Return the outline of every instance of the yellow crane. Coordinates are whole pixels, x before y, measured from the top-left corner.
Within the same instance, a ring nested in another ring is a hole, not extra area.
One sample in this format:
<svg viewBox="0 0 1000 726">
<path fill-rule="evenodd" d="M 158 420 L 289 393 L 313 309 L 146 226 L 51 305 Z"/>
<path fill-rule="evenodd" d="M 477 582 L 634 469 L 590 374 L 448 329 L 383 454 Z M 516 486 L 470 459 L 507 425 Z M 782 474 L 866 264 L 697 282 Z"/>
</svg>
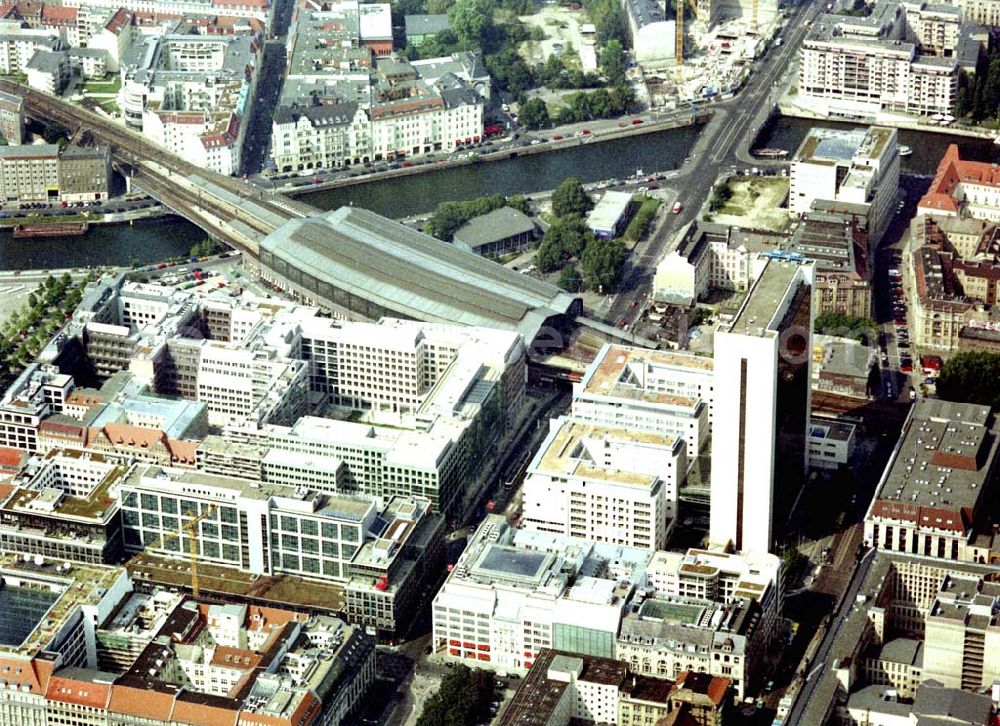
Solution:
<svg viewBox="0 0 1000 726">
<path fill-rule="evenodd" d="M 199 597 L 200 591 L 198 576 L 198 559 L 199 555 L 197 533 L 199 523 L 214 513 L 217 505 L 210 505 L 197 516 L 192 518 L 187 522 L 181 525 L 175 532 L 163 534 L 158 540 L 145 549 L 150 550 L 161 549 L 167 544 L 187 533 L 188 537 L 192 592 L 195 597 Z"/>
<path fill-rule="evenodd" d="M 694 14 L 696 20 L 698 16 L 698 12 L 696 0 L 675 0 L 676 4 L 676 18 L 675 27 L 676 31 L 675 48 L 675 56 L 677 64 L 677 75 L 680 77 L 683 64 L 684 40 L 684 15 L 686 7 L 689 4 Z"/>
</svg>

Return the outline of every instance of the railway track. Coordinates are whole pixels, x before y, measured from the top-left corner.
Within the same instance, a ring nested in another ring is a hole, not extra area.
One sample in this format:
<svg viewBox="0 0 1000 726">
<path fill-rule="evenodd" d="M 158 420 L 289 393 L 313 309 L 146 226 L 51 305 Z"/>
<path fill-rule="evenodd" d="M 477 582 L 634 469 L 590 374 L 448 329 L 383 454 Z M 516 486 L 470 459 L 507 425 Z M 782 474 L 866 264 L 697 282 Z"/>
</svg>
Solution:
<svg viewBox="0 0 1000 726">
<path fill-rule="evenodd" d="M 139 162 L 150 160 L 159 163 L 172 172 L 182 176 L 191 177 L 196 175 L 241 198 L 253 201 L 271 213 L 285 219 L 305 216 L 313 211 L 308 205 L 285 198 L 273 192 L 263 192 L 240 180 L 203 169 L 152 143 L 140 134 L 84 108 L 7 80 L 0 80 L 0 90 L 23 98 L 26 111 L 32 118 L 57 122 L 74 133 L 80 130 L 88 131 L 97 143 L 108 146 L 113 156 L 120 162 L 135 168 L 140 166 Z M 265 220 L 257 220 L 256 230 L 262 224 L 267 225 L 269 232 L 274 230 Z"/>
</svg>

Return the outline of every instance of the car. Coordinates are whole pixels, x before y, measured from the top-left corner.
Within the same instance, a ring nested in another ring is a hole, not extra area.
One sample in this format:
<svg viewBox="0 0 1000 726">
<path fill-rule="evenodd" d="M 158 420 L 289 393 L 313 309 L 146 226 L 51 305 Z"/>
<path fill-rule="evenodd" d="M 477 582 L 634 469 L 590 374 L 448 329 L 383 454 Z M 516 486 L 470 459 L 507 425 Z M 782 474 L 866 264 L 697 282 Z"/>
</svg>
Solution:
<svg viewBox="0 0 1000 726">
<path fill-rule="evenodd" d="M 884 351 L 881 355 L 881 361 L 883 365 L 888 365 L 889 361 L 888 356 Z"/>
<path fill-rule="evenodd" d="M 901 360 L 900 367 L 900 371 L 905 373 L 909 373 L 913 371 L 912 362 L 902 362 Z"/>
<path fill-rule="evenodd" d="M 581 134 L 585 136 L 590 135 L 591 135 L 592 132 L 589 129 L 585 128 L 581 131 Z"/>
<path fill-rule="evenodd" d="M 929 386 L 936 386 L 936 381 L 937 379 L 933 377 L 928 377 L 924 379 L 923 384 Z"/>
<path fill-rule="evenodd" d="M 638 301 L 636 300 L 632 300 L 630 304 L 630 307 L 634 308 L 638 306 Z"/>
<path fill-rule="evenodd" d="M 676 215 L 680 213 L 682 210 L 682 206 L 680 202 L 675 202 L 672 208 L 672 214 Z"/>
<path fill-rule="evenodd" d="M 894 325 L 898 327 L 906 325 L 905 324 L 905 320 L 899 319 L 898 318 L 893 321 Z"/>
<path fill-rule="evenodd" d="M 632 125 L 640 125 L 644 123 L 642 119 L 637 118 L 632 120 Z"/>
<path fill-rule="evenodd" d="M 893 387 L 891 382 L 887 381 L 885 385 L 886 398 L 893 398 Z"/>
</svg>

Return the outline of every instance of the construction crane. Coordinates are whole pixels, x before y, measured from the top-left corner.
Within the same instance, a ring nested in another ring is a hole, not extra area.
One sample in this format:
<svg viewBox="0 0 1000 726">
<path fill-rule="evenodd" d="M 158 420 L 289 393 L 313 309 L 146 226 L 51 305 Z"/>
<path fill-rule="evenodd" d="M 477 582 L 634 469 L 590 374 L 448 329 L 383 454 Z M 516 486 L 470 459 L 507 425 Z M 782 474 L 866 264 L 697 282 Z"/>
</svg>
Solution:
<svg viewBox="0 0 1000 726">
<path fill-rule="evenodd" d="M 677 74 L 679 79 L 681 75 L 681 69 L 683 65 L 684 39 L 684 16 L 687 5 L 689 4 L 694 14 L 696 20 L 698 16 L 698 12 L 696 0 L 675 0 L 676 4 L 676 18 L 675 27 L 676 31 L 675 48 L 675 55 L 677 66 Z"/>
<path fill-rule="evenodd" d="M 151 545 L 147 546 L 146 550 L 162 549 L 167 543 L 176 540 L 187 532 L 188 538 L 191 578 L 191 588 L 194 596 L 198 597 L 200 593 L 198 574 L 198 559 L 199 555 L 197 533 L 199 523 L 213 514 L 216 510 L 216 505 L 210 505 L 197 516 L 192 518 L 187 522 L 183 524 L 175 532 L 166 533 Z"/>
</svg>

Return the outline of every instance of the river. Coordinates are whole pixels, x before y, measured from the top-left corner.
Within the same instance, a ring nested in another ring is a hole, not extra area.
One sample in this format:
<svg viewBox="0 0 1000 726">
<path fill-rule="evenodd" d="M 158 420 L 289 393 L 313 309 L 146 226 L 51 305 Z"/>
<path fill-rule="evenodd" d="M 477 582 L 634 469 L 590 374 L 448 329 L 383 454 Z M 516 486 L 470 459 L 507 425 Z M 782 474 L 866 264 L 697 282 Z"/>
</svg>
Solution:
<svg viewBox="0 0 1000 726">
<path fill-rule="evenodd" d="M 535 192 L 553 188 L 568 176 L 576 176 L 586 182 L 630 175 L 639 167 L 648 173 L 678 168 L 698 137 L 698 128 L 681 128 L 636 137 L 580 146 L 508 160 L 446 169 L 440 171 L 309 194 L 300 199 L 325 210 L 352 203 L 391 217 L 404 217 L 431 211 L 439 202 L 498 193 Z M 127 225 L 96 225 L 83 237 L 24 240 L 14 240 L 8 231 L 0 233 L 0 269 L 13 270 L 146 263 L 187 253 L 191 245 L 205 237 L 202 231 L 186 221 L 170 218 Z M 903 130 L 899 134 L 900 143 L 915 149 L 913 154 L 902 159 L 903 172 L 931 174 L 949 142 L 959 143 L 963 158 L 992 161 L 1000 160 L 1000 148 L 985 140 Z M 793 153 L 810 127 L 817 125 L 850 128 L 857 124 L 777 118 L 754 145 L 787 149 Z"/>
</svg>

